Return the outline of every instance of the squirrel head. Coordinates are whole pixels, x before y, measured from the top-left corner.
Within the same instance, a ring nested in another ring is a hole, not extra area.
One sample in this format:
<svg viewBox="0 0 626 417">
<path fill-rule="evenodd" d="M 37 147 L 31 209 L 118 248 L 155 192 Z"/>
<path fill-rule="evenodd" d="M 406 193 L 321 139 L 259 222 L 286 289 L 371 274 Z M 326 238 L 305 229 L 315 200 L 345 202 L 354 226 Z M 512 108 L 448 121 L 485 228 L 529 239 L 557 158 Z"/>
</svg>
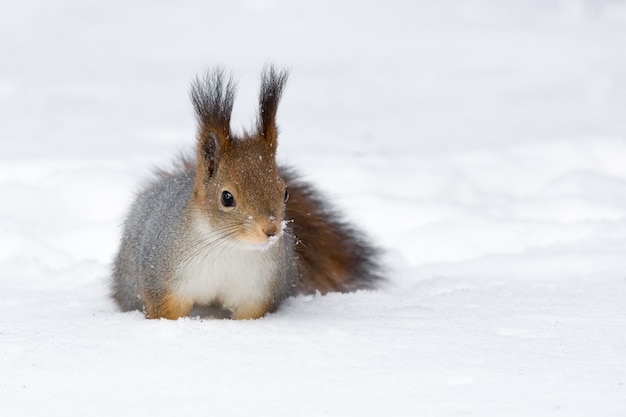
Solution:
<svg viewBox="0 0 626 417">
<path fill-rule="evenodd" d="M 270 65 L 263 70 L 259 100 L 259 112 L 254 130 L 237 136 L 231 132 L 230 121 L 234 99 L 235 86 L 232 78 L 226 77 L 223 70 L 218 68 L 197 79 L 192 86 L 191 96 L 198 119 L 197 168 L 192 205 L 210 224 L 210 228 L 217 238 L 223 238 L 254 247 L 263 248 L 277 241 L 283 234 L 285 205 L 288 195 L 285 184 L 279 173 L 276 162 L 276 153 L 278 132 L 275 119 L 277 109 L 288 75 L 286 71 L 277 71 Z"/>
</svg>

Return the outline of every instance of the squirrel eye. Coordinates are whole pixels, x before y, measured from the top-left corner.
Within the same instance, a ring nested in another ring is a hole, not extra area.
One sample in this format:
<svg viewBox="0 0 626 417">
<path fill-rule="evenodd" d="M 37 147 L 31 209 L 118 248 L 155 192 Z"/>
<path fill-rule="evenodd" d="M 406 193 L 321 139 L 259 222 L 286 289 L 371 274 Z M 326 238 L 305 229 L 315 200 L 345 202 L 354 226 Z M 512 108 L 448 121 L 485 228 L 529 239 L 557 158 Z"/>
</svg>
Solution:
<svg viewBox="0 0 626 417">
<path fill-rule="evenodd" d="M 284 200 L 285 204 L 289 199 L 289 193 L 287 189 L 285 189 Z"/>
<path fill-rule="evenodd" d="M 234 196 L 228 191 L 223 191 L 221 195 L 221 202 L 223 206 L 228 207 L 235 207 L 236 203 L 235 202 Z"/>
</svg>

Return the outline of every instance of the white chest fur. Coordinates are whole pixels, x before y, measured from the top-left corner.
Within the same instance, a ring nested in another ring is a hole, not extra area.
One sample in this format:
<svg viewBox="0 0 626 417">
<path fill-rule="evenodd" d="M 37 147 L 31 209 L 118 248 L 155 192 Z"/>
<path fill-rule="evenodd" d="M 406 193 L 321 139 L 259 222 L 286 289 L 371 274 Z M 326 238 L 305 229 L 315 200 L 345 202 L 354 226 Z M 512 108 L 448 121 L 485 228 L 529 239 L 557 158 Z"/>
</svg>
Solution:
<svg viewBox="0 0 626 417">
<path fill-rule="evenodd" d="M 266 300 L 271 299 L 279 267 L 277 260 L 282 246 L 280 241 L 276 242 L 270 246 L 262 249 L 254 248 L 229 240 L 221 240 L 210 236 L 216 236 L 203 224 L 194 231 L 199 235 L 193 240 L 199 242 L 197 247 L 184 249 L 176 274 L 177 288 L 176 292 L 181 296 L 192 300 L 197 305 L 207 305 L 213 302 L 219 302 L 225 308 L 232 311 L 249 306 L 264 304 Z"/>
</svg>

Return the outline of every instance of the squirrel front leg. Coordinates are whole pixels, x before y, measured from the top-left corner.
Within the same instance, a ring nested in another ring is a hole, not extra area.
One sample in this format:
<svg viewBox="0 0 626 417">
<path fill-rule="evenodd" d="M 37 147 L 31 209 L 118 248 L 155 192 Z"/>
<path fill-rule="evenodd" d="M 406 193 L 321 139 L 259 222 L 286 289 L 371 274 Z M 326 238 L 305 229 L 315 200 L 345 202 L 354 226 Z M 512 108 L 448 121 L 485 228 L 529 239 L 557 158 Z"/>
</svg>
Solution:
<svg viewBox="0 0 626 417">
<path fill-rule="evenodd" d="M 154 300 L 145 300 L 145 316 L 150 319 L 164 318 L 174 320 L 183 317 L 188 316 L 193 307 L 193 303 L 190 299 L 178 296 L 174 293 L 166 292 L 160 299 Z"/>
<path fill-rule="evenodd" d="M 261 302 L 257 303 L 252 303 L 244 304 L 235 308 L 233 311 L 232 318 L 238 320 L 257 319 L 262 317 L 269 312 L 270 307 L 268 302 Z"/>
</svg>

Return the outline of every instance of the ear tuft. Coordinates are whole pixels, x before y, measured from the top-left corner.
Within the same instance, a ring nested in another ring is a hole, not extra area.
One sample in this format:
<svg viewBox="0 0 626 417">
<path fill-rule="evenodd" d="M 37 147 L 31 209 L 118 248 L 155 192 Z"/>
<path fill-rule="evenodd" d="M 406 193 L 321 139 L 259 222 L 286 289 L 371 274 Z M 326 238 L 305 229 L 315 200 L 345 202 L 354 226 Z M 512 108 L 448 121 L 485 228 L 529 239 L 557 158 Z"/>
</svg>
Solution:
<svg viewBox="0 0 626 417">
<path fill-rule="evenodd" d="M 198 120 L 198 145 L 199 157 L 215 161 L 220 150 L 227 146 L 230 139 L 230 122 L 235 94 L 235 83 L 231 76 L 227 76 L 222 67 L 217 67 L 207 72 L 204 76 L 196 78 L 192 85 L 190 94 Z"/>
<path fill-rule="evenodd" d="M 261 86 L 259 98 L 259 105 L 258 132 L 265 140 L 271 148 L 275 148 L 278 132 L 275 119 L 278 105 L 285 87 L 289 72 L 285 69 L 278 70 L 272 65 L 266 65 L 262 73 Z"/>
</svg>

